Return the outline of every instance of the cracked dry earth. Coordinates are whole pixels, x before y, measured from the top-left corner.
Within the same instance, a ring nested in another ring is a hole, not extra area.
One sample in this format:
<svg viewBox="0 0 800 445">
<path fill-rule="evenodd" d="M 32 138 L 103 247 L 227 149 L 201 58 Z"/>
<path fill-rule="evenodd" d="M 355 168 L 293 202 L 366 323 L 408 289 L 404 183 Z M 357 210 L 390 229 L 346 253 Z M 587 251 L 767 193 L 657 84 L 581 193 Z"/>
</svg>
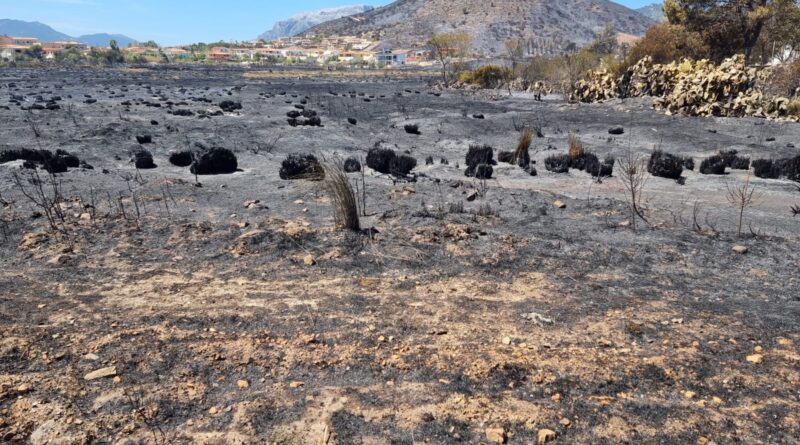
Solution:
<svg viewBox="0 0 800 445">
<path fill-rule="evenodd" d="M 199 189 L 185 171 L 165 165 L 142 173 L 140 195 L 148 210 L 139 218 L 124 217 L 100 197 L 90 218 L 84 217 L 90 184 L 117 192 L 127 186 L 112 173 L 133 169 L 113 157 L 158 111 L 138 110 L 121 123 L 113 113 L 86 110 L 84 119 L 117 129 L 107 139 L 86 139 L 75 152 L 95 164 L 95 170 L 63 173 L 66 221 L 62 233 L 52 234 L 10 183 L 10 166 L 0 166 L 7 236 L 0 245 L 0 442 L 41 444 L 489 444 L 795 444 L 800 440 L 800 334 L 800 245 L 791 218 L 769 218 L 770 203 L 753 211 L 755 222 L 778 232 L 739 239 L 728 231 L 701 234 L 677 222 L 669 210 L 652 205 L 652 228 L 627 228 L 625 204 L 611 191 L 586 200 L 578 174 L 558 178 L 542 172 L 542 181 L 522 188 L 522 176 L 501 178 L 461 211 L 424 211 L 434 203 L 460 203 L 475 184 L 443 166 L 425 169 L 416 183 L 400 183 L 369 171 L 367 234 L 336 231 L 327 197 L 319 183 L 277 180 L 277 167 L 285 153 L 328 134 L 342 151 L 350 134 L 336 125 L 285 133 L 285 143 L 268 156 L 238 152 L 242 173 L 204 178 Z M 158 133 L 165 147 L 195 133 L 202 123 L 159 115 L 182 134 Z M 242 116 L 220 116 L 204 123 L 222 134 L 255 114 L 247 100 Z M 18 125 L 3 129 L 6 145 L 25 144 L 19 110 L 0 111 Z M 218 89 L 237 73 L 194 74 L 193 83 Z M 90 131 L 85 126 L 68 135 L 47 129 L 43 144 L 54 147 Z M 133 74 L 125 80 L 132 90 L 141 83 L 173 85 L 167 76 Z M 120 81 L 119 75 L 81 74 L 99 78 L 92 94 Z M 588 109 L 600 123 L 614 110 L 600 106 Z M 789 193 L 786 182 L 767 183 L 770 193 Z M 406 86 L 399 80 L 380 84 L 389 94 Z M 361 84 L 339 81 L 325 88 L 362 88 Z M 653 191 L 679 186 L 653 179 Z M 248 88 L 279 88 L 236 78 Z M 244 208 L 243 202 L 258 198 L 267 206 Z M 749 248 L 745 255 L 731 251 L 737 243 Z M 376 118 L 369 131 L 386 124 Z"/>
</svg>

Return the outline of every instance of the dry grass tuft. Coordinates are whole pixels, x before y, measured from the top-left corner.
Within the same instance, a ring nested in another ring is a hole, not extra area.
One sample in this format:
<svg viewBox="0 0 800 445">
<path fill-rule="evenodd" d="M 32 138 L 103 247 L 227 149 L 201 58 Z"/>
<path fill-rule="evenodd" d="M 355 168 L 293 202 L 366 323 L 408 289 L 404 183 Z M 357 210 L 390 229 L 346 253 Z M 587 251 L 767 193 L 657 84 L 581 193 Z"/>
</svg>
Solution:
<svg viewBox="0 0 800 445">
<path fill-rule="evenodd" d="M 324 159 L 322 164 L 325 174 L 325 178 L 323 183 L 327 193 L 333 205 L 334 217 L 337 226 L 341 228 L 356 231 L 360 230 L 357 199 L 352 187 L 340 161 L 336 160 L 328 161 Z"/>
<path fill-rule="evenodd" d="M 521 167 L 528 167 L 530 164 L 530 156 L 529 151 L 533 138 L 533 132 L 530 127 L 525 127 L 522 131 L 516 148 L 513 155 L 513 163 Z"/>
<path fill-rule="evenodd" d="M 569 134 L 569 156 L 573 159 L 578 159 L 582 157 L 585 153 L 585 148 L 579 138 L 574 134 Z"/>
</svg>

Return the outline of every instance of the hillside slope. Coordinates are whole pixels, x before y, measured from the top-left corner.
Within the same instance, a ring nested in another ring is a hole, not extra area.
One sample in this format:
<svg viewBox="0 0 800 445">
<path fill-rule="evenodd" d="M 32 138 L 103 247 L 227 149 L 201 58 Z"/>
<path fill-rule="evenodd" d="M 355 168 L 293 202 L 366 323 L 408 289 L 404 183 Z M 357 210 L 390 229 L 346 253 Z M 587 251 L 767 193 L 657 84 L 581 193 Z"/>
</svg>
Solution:
<svg viewBox="0 0 800 445">
<path fill-rule="evenodd" d="M 288 19 L 276 23 L 271 30 L 262 34 L 257 38 L 267 41 L 285 37 L 293 36 L 301 33 L 316 25 L 329 21 L 356 14 L 367 12 L 375 9 L 371 6 L 365 5 L 356 5 L 354 6 L 345 6 L 334 8 L 330 8 L 298 14 Z"/>
<path fill-rule="evenodd" d="M 475 48 L 489 54 L 503 53 L 504 42 L 511 37 L 521 37 L 530 42 L 529 52 L 534 53 L 550 47 L 566 48 L 571 43 L 579 45 L 587 43 L 609 23 L 618 32 L 635 35 L 643 34 L 653 21 L 637 12 L 618 4 L 605 0 L 564 0 L 557 2 L 542 0 L 399 0 L 386 6 L 364 13 L 327 22 L 310 29 L 308 33 L 328 35 L 356 35 L 364 33 L 372 33 L 380 39 L 397 45 L 414 46 L 423 44 L 432 32 L 467 31 L 473 36 Z"/>
</svg>

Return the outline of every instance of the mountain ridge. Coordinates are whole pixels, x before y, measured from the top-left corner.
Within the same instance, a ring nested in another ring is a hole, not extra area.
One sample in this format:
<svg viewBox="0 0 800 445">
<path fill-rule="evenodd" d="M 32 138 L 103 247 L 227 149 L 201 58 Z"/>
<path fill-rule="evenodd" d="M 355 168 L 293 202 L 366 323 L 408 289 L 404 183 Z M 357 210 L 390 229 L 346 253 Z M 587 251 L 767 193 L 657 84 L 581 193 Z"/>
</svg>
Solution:
<svg viewBox="0 0 800 445">
<path fill-rule="evenodd" d="M 325 22 L 352 15 L 367 12 L 373 10 L 374 6 L 364 5 L 350 5 L 345 6 L 309 11 L 297 14 L 287 19 L 277 22 L 270 31 L 265 32 L 258 36 L 259 39 L 267 41 L 297 35 L 304 32 L 312 27 Z"/>
<path fill-rule="evenodd" d="M 20 37 L 33 37 L 38 39 L 43 42 L 66 41 L 74 41 L 87 44 L 93 46 L 108 46 L 111 39 L 115 39 L 120 47 L 125 47 L 132 43 L 136 43 L 136 40 L 121 34 L 111 34 L 101 33 L 91 34 L 75 37 L 62 33 L 43 23 L 36 21 L 31 22 L 12 19 L 0 19 L 0 35 Z"/>
<path fill-rule="evenodd" d="M 473 35 L 473 47 L 486 53 L 499 54 L 504 53 L 504 42 L 510 38 L 521 37 L 532 42 L 531 49 L 538 47 L 582 45 L 588 44 L 609 22 L 618 33 L 641 35 L 655 22 L 636 11 L 607 0 L 562 0 L 558 2 L 543 0 L 398 0 L 390 4 L 367 12 L 326 22 L 309 29 L 305 34 L 336 35 L 350 35 L 371 34 L 383 41 L 402 46 L 422 46 L 430 34 L 455 31 L 466 31 Z"/>
</svg>

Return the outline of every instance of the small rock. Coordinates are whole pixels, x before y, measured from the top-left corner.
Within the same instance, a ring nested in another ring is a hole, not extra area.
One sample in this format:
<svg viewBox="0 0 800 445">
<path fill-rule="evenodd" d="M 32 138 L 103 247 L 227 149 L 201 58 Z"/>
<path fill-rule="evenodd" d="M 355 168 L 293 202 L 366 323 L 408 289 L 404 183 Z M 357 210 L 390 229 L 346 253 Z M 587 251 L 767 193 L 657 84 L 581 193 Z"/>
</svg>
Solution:
<svg viewBox="0 0 800 445">
<path fill-rule="evenodd" d="M 505 345 L 510 345 L 512 340 L 511 339 L 511 338 L 507 336 L 502 339 L 502 343 Z"/>
<path fill-rule="evenodd" d="M 94 380 L 116 376 L 117 372 L 116 367 L 112 366 L 110 367 L 102 368 L 89 373 L 84 376 L 84 379 L 88 381 Z"/>
<path fill-rule="evenodd" d="M 93 353 L 88 353 L 82 357 L 86 360 L 93 361 L 99 360 L 99 356 Z"/>
<path fill-rule="evenodd" d="M 468 202 L 472 202 L 476 200 L 478 196 L 478 191 L 474 190 L 467 194 L 466 198 Z"/>
<path fill-rule="evenodd" d="M 762 363 L 763 359 L 763 355 L 759 354 L 754 354 L 746 357 L 747 361 L 754 364 L 758 364 Z"/>
<path fill-rule="evenodd" d="M 624 134 L 624 129 L 625 128 L 617 126 L 619 127 L 613 127 L 608 130 L 608 133 L 612 135 L 620 135 Z"/>
<path fill-rule="evenodd" d="M 307 266 L 313 266 L 317 264 L 317 263 L 313 256 L 311 255 L 306 255 L 303 260 L 304 264 Z"/>
<path fill-rule="evenodd" d="M 488 428 L 485 430 L 485 434 L 488 441 L 495 443 L 501 444 L 505 443 L 506 439 L 506 435 L 505 431 L 501 428 Z"/>
<path fill-rule="evenodd" d="M 567 427 L 570 425 L 571 425 L 571 421 L 567 418 L 562 418 L 559 422 L 562 426 Z"/>
<path fill-rule="evenodd" d="M 31 391 L 31 389 L 29 385 L 25 384 L 20 384 L 16 389 L 18 393 L 26 393 Z"/>
<path fill-rule="evenodd" d="M 683 394 L 686 399 L 691 399 L 695 397 L 696 393 L 692 391 L 687 391 L 689 390 L 683 392 Z"/>
<path fill-rule="evenodd" d="M 289 384 L 290 389 L 291 388 L 294 389 L 304 386 L 304 382 L 298 381 L 294 381 Z"/>
<path fill-rule="evenodd" d="M 548 429 L 540 429 L 537 436 L 538 438 L 537 442 L 541 445 L 552 441 L 556 439 L 557 435 L 555 431 Z"/>
<path fill-rule="evenodd" d="M 557 393 L 552 396 L 551 395 L 551 400 L 555 402 L 560 402 L 561 400 L 561 395 Z"/>
<path fill-rule="evenodd" d="M 557 200 L 553 203 L 556 208 L 563 209 L 567 207 L 565 203 L 560 200 Z"/>
<path fill-rule="evenodd" d="M 241 389 L 245 389 L 249 388 L 250 385 L 248 381 L 243 379 L 237 381 L 237 386 Z"/>
<path fill-rule="evenodd" d="M 210 415 L 214 415 L 218 414 L 219 411 L 218 408 L 214 407 L 211 407 L 208 411 L 208 412 Z"/>
<path fill-rule="evenodd" d="M 745 254 L 748 252 L 748 248 L 745 246 L 739 245 L 735 245 L 732 250 L 736 253 L 739 254 Z"/>
</svg>

